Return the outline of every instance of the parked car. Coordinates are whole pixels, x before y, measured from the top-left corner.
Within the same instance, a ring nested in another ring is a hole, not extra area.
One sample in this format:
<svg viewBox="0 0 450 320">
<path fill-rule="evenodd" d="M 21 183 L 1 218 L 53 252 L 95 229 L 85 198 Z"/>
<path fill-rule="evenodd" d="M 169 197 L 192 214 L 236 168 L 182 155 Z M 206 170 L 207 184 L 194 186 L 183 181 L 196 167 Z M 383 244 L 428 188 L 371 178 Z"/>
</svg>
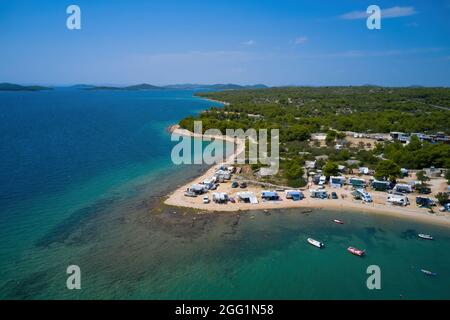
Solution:
<svg viewBox="0 0 450 320">
<path fill-rule="evenodd" d="M 208 196 L 204 196 L 203 199 L 203 203 L 205 204 L 209 204 L 210 202 L 210 200 Z"/>
<path fill-rule="evenodd" d="M 244 189 L 247 188 L 247 183 L 246 182 L 242 182 L 241 184 L 240 182 L 240 188 Z"/>
<path fill-rule="evenodd" d="M 338 199 L 337 193 L 336 192 L 332 192 L 331 196 L 333 200 L 334 199 Z"/>
<path fill-rule="evenodd" d="M 431 194 L 432 191 L 431 190 L 429 187 L 420 187 L 418 190 L 419 194 Z"/>
<path fill-rule="evenodd" d="M 229 201 L 232 203 L 236 203 L 236 200 L 233 198 L 229 198 Z"/>
<path fill-rule="evenodd" d="M 236 181 L 232 182 L 232 183 L 231 187 L 234 188 L 238 188 L 239 187 L 239 183 Z"/>
<path fill-rule="evenodd" d="M 428 198 L 420 197 L 416 197 L 416 204 L 421 207 L 424 207 L 429 208 L 436 205 L 432 199 Z"/>
</svg>

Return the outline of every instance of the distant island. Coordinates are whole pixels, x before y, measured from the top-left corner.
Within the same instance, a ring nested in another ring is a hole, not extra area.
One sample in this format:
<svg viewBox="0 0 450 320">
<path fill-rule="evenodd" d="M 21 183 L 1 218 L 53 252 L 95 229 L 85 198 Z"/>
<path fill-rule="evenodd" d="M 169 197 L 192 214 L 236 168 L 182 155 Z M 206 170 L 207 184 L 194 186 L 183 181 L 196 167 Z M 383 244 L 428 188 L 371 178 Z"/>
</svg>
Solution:
<svg viewBox="0 0 450 320">
<path fill-rule="evenodd" d="M 236 90 L 265 89 L 270 88 L 263 84 L 249 85 L 227 84 L 177 84 L 161 86 L 157 86 L 146 83 L 128 86 L 116 86 L 102 85 L 78 84 L 66 87 L 72 89 L 94 91 L 142 91 L 165 90 L 191 90 L 214 91 Z M 10 83 L 0 83 L 0 91 L 30 91 L 53 90 L 53 88 L 49 87 L 35 85 L 33 86 L 26 86 Z"/>
<path fill-rule="evenodd" d="M 254 89 L 258 89 L 269 88 L 263 84 L 251 85 L 223 84 L 214 84 L 210 85 L 204 84 L 178 84 L 162 86 L 156 86 L 144 83 L 136 85 L 122 87 L 110 86 L 87 86 L 81 89 L 90 90 L 116 90 L 133 91 L 156 90 L 164 90 L 168 89 L 175 90 L 213 90 L 217 91 L 224 90 L 231 90 Z"/>
<path fill-rule="evenodd" d="M 53 89 L 49 87 L 39 86 L 24 86 L 16 84 L 8 83 L 0 83 L 0 91 L 38 91 L 47 90 L 51 90 Z"/>
<path fill-rule="evenodd" d="M 159 90 L 163 90 L 166 88 L 162 87 L 155 86 L 148 84 L 138 84 L 140 85 L 135 85 L 123 87 L 105 86 L 95 86 L 84 88 L 86 90 L 106 90 L 111 91 L 109 90 L 118 91 L 138 91 Z"/>
<path fill-rule="evenodd" d="M 190 90 L 231 90 L 254 89 L 261 89 L 268 88 L 265 84 L 248 85 L 226 84 L 214 84 L 210 85 L 204 84 L 176 84 L 174 85 L 168 85 L 164 87 L 169 89 Z"/>
</svg>

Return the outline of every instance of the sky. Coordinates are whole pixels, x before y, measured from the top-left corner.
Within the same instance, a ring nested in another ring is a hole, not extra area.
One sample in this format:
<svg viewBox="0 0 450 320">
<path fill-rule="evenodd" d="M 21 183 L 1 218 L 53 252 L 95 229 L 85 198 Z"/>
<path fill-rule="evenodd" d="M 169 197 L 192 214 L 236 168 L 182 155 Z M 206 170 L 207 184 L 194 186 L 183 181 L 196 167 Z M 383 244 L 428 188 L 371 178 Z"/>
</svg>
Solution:
<svg viewBox="0 0 450 320">
<path fill-rule="evenodd" d="M 272 86 L 295 85 L 355 85 L 372 84 L 388 86 L 450 86 L 450 0 L 385 1 L 343 0 L 149 0 L 39 0 L 0 0 L 0 82 L 49 85 L 93 84 L 104 85 L 127 85 L 141 83 L 160 85 L 180 83 L 226 83 L 249 84 L 261 83 Z M 366 23 L 368 6 L 374 4 L 381 8 L 381 30 L 368 30 Z M 69 5 L 78 5 L 81 11 L 81 30 L 69 30 L 65 24 L 69 15 L 65 12 Z"/>
</svg>

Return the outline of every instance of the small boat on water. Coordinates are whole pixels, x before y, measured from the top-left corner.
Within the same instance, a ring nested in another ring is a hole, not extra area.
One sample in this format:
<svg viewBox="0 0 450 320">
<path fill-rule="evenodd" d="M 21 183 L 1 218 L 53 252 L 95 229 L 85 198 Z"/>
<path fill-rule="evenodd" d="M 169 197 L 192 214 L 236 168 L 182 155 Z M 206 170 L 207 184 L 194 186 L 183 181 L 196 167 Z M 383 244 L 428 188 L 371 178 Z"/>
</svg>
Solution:
<svg viewBox="0 0 450 320">
<path fill-rule="evenodd" d="M 337 224 L 344 224 L 344 222 L 340 220 L 336 219 L 332 221 L 335 222 Z"/>
<path fill-rule="evenodd" d="M 435 273 L 431 271 L 423 269 L 420 270 L 420 271 L 425 274 L 431 276 L 437 276 L 437 273 Z"/>
<path fill-rule="evenodd" d="M 308 243 L 309 243 L 314 246 L 318 248 L 323 248 L 325 245 L 321 242 L 311 238 L 309 238 L 307 239 Z"/>
<path fill-rule="evenodd" d="M 434 240 L 434 239 L 431 235 L 425 234 L 418 234 L 418 237 L 422 239 L 429 240 Z"/>
<path fill-rule="evenodd" d="M 361 250 L 353 247 L 350 247 L 347 249 L 351 254 L 361 257 L 365 255 L 365 250 Z"/>
</svg>

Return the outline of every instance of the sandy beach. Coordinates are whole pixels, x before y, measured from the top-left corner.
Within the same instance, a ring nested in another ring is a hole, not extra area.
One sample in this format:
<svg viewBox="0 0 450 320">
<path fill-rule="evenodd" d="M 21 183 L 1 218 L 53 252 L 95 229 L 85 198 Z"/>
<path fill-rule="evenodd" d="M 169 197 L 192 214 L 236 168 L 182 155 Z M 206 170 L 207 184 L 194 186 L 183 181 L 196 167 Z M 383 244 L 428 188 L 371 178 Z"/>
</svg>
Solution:
<svg viewBox="0 0 450 320">
<path fill-rule="evenodd" d="M 301 189 L 306 198 L 300 201 L 293 201 L 286 198 L 284 192 L 277 192 L 280 196 L 280 201 L 262 201 L 261 192 L 268 189 L 249 182 L 247 189 L 232 188 L 231 184 L 235 179 L 221 183 L 217 190 L 207 192 L 208 197 L 212 201 L 212 193 L 217 192 L 227 193 L 232 198 L 236 198 L 237 192 L 252 192 L 258 197 L 258 204 L 242 203 L 234 203 L 220 204 L 212 202 L 204 204 L 201 196 L 193 198 L 184 196 L 185 191 L 194 184 L 200 183 L 213 175 L 222 164 L 217 164 L 210 168 L 202 175 L 171 193 L 164 202 L 167 205 L 178 207 L 186 207 L 209 212 L 231 212 L 257 210 L 270 210 L 294 208 L 305 209 L 319 209 L 373 213 L 408 218 L 431 223 L 444 224 L 450 226 L 450 215 L 446 212 L 439 212 L 439 206 L 433 208 L 434 213 L 429 213 L 429 209 L 418 207 L 415 202 L 415 194 L 409 195 L 410 205 L 405 207 L 390 205 L 386 203 L 387 192 L 369 191 L 373 198 L 373 203 L 364 203 L 360 200 L 355 200 L 351 194 L 353 190 L 349 185 L 342 188 L 331 188 L 327 186 L 325 190 L 329 193 L 336 192 L 338 199 L 315 199 L 310 197 L 309 188 Z M 235 142 L 237 146 L 234 154 L 229 156 L 222 165 L 233 165 L 238 154 L 244 151 L 245 145 L 243 141 L 224 136 L 212 136 L 208 138 L 225 140 L 229 142 Z M 433 179 L 429 182 L 433 195 L 440 191 L 445 191 L 446 187 L 445 178 Z M 201 138 L 201 135 L 195 134 L 178 126 L 171 126 L 170 131 L 177 134 Z M 311 189 L 316 188 L 311 185 Z"/>
</svg>

